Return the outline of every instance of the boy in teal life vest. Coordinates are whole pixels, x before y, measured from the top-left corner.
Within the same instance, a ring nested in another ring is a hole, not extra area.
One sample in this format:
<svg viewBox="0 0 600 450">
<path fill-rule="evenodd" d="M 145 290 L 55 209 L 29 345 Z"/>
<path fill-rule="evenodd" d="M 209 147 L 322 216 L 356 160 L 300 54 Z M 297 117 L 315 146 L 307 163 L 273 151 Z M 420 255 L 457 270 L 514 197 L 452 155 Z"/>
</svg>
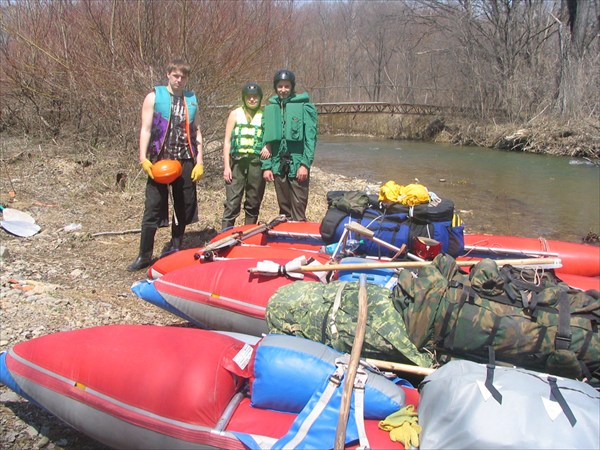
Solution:
<svg viewBox="0 0 600 450">
<path fill-rule="evenodd" d="M 261 204 L 265 190 L 265 181 L 262 174 L 261 160 L 270 156 L 268 150 L 263 147 L 263 133 L 261 103 L 263 95 L 261 87 L 255 83 L 247 83 L 242 90 L 242 106 L 234 110 L 229 114 L 226 126 L 223 149 L 224 171 L 223 175 L 226 189 L 226 197 L 222 222 L 222 229 L 232 227 L 241 210 L 242 199 L 245 193 L 244 207 L 245 217 L 245 224 L 253 224 L 257 223 Z"/>
<path fill-rule="evenodd" d="M 173 60 L 167 67 L 167 86 L 157 86 L 146 97 L 143 103 L 139 147 L 139 162 L 148 176 L 145 192 L 145 206 L 142 220 L 139 255 L 132 264 L 127 267 L 127 271 L 136 271 L 149 266 L 153 261 L 153 251 L 155 235 L 158 227 L 168 225 L 169 188 L 172 192 L 173 210 L 171 222 L 171 241 L 163 248 L 163 253 L 180 250 L 186 225 L 198 221 L 198 213 L 196 183 L 203 176 L 202 135 L 197 122 L 197 112 L 198 106 L 195 93 L 185 90 L 191 68 L 184 60 Z M 169 185 L 156 182 L 152 171 L 153 164 L 164 159 L 179 160 L 182 166 L 182 174 Z"/>
<path fill-rule="evenodd" d="M 262 161 L 263 176 L 265 180 L 274 182 L 279 208 L 279 213 L 294 221 L 306 221 L 306 210 L 309 192 L 310 168 L 313 162 L 317 138 L 317 113 L 315 105 L 310 102 L 308 93 L 296 94 L 295 89 L 295 76 L 291 71 L 283 69 L 275 73 L 273 84 L 277 95 L 270 97 L 263 113 L 263 124 L 264 130 L 263 141 L 270 153 L 270 157 Z"/>
</svg>

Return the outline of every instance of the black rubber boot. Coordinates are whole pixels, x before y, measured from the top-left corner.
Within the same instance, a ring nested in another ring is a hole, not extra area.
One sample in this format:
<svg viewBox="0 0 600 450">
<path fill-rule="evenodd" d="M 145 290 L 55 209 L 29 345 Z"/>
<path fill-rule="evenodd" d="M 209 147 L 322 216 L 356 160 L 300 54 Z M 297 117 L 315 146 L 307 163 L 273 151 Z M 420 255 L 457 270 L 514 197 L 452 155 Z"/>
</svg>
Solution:
<svg viewBox="0 0 600 450">
<path fill-rule="evenodd" d="M 151 265 L 153 261 L 152 257 L 154 244 L 155 235 L 157 230 L 156 228 L 142 228 L 140 240 L 140 249 L 139 254 L 135 261 L 128 266 L 127 270 L 131 272 L 137 271 L 145 268 Z"/>
<path fill-rule="evenodd" d="M 235 225 L 235 220 L 222 220 L 222 231 L 232 227 Z"/>
<path fill-rule="evenodd" d="M 162 250 L 161 257 L 165 256 L 172 253 L 179 251 L 181 249 L 183 237 L 185 230 L 185 225 L 177 225 L 173 223 L 171 230 L 172 237 L 170 241 L 164 246 Z"/>
<path fill-rule="evenodd" d="M 257 224 L 258 220 L 258 217 L 253 216 L 249 216 L 247 213 L 245 216 L 245 225 L 253 224 Z"/>
</svg>

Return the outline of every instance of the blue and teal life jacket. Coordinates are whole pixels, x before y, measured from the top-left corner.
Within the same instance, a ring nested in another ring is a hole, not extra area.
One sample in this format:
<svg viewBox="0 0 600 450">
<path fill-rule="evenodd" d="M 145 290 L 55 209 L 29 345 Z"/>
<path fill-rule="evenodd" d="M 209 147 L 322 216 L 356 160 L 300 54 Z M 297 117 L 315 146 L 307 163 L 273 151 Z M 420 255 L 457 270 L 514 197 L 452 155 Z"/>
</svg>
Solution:
<svg viewBox="0 0 600 450">
<path fill-rule="evenodd" d="M 153 121 L 151 131 L 151 136 L 148 148 L 148 155 L 150 160 L 154 162 L 158 157 L 161 151 L 169 126 L 172 103 L 172 95 L 169 91 L 166 86 L 157 86 L 154 88 L 155 96 Z M 197 153 L 196 140 L 196 128 L 189 126 L 194 122 L 198 107 L 197 99 L 194 93 L 190 91 L 183 91 L 185 110 L 185 121 L 186 133 L 188 144 L 192 157 L 195 157 Z"/>
</svg>

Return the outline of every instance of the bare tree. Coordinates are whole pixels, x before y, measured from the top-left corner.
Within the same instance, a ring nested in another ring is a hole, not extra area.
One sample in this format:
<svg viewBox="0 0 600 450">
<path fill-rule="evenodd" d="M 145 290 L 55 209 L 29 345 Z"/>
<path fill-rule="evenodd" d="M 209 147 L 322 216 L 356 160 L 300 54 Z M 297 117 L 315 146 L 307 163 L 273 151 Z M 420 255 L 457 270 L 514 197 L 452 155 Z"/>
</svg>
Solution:
<svg viewBox="0 0 600 450">
<path fill-rule="evenodd" d="M 592 116 L 599 114 L 598 107 L 600 96 L 597 89 L 600 84 L 599 66 L 600 42 L 599 34 L 600 28 L 600 9 L 598 0 L 592 0 L 581 2 L 574 0 L 562 0 L 560 16 L 552 15 L 558 26 L 558 52 L 559 58 L 556 79 L 556 111 L 562 115 L 575 115 L 579 112 L 583 111 Z"/>
<path fill-rule="evenodd" d="M 206 110 L 206 104 L 230 103 L 239 97 L 239 86 L 248 79 L 255 79 L 266 64 L 266 50 L 277 38 L 283 22 L 274 24 L 272 20 L 285 13 L 285 9 L 272 0 L 221 3 L 209 1 L 182 0 L 159 2 L 149 0 L 100 2 L 93 0 L 21 0 L 1 4 L 0 29 L 5 39 L 0 49 L 0 72 L 3 82 L 3 104 L 2 127 L 14 129 L 26 127 L 27 131 L 54 135 L 69 134 L 92 143 L 118 136 L 128 143 L 136 140 L 141 99 L 156 84 L 164 81 L 165 66 L 170 58 L 180 56 L 187 58 L 193 66 L 193 75 L 189 85 L 198 93 L 202 105 L 201 114 L 208 128 L 222 127 L 223 111 Z M 268 28 L 272 33 L 255 32 Z"/>
</svg>

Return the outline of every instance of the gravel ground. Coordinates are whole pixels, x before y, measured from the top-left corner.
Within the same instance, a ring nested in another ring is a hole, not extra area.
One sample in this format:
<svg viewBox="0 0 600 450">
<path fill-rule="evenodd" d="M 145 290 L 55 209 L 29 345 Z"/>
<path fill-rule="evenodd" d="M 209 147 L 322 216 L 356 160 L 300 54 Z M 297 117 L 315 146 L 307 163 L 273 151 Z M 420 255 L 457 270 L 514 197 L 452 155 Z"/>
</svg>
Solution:
<svg viewBox="0 0 600 450">
<path fill-rule="evenodd" d="M 124 268 L 137 256 L 139 233 L 129 231 L 138 229 L 143 209 L 143 189 L 145 178 L 140 172 L 135 155 L 118 155 L 115 149 L 90 150 L 83 148 L 34 143 L 21 139 L 4 139 L 2 143 L 0 202 L 5 206 L 30 213 L 41 227 L 41 232 L 30 238 L 15 237 L 0 229 L 0 259 L 2 268 L 0 279 L 0 351 L 7 350 L 17 343 L 50 333 L 109 324 L 185 325 L 182 320 L 138 299 L 130 290 L 131 284 L 145 277 L 145 272 L 129 273 Z M 2 385 L 0 389 L 0 449 L 100 449 L 105 447 L 72 429 L 38 407 L 24 400 Z M 216 234 L 220 224 L 224 196 L 220 150 L 216 148 L 206 156 L 206 176 L 198 185 L 201 221 L 189 226 L 184 239 L 184 247 L 199 247 Z M 326 209 L 325 193 L 330 190 L 364 188 L 366 183 L 325 173 L 315 167 L 313 174 L 308 220 L 320 221 Z M 267 221 L 277 216 L 274 188 L 268 186 L 260 220 Z M 158 233 L 154 251 L 159 251 L 170 237 L 168 228 L 163 228 Z M 116 180 L 124 176 L 126 181 L 120 185 Z M 117 232 L 113 234 L 95 235 L 105 232 Z"/>
<path fill-rule="evenodd" d="M 0 204 L 30 213 L 41 227 L 41 232 L 31 238 L 20 238 L 0 230 L 0 352 L 20 342 L 51 333 L 109 324 L 150 324 L 166 326 L 186 325 L 184 321 L 138 299 L 130 290 L 131 284 L 145 277 L 145 272 L 129 273 L 124 268 L 138 255 L 139 227 L 143 209 L 145 176 L 141 173 L 135 154 L 114 148 L 92 149 L 74 144 L 69 146 L 3 137 L 0 143 Z M 101 449 L 105 447 L 67 426 L 54 417 L 0 385 L 0 449 Z M 216 144 L 205 156 L 206 174 L 197 186 L 201 221 L 188 227 L 184 240 L 184 248 L 200 247 L 217 234 L 220 225 L 224 195 L 220 149 Z M 326 193 L 331 190 L 365 189 L 367 182 L 327 173 L 315 167 L 312 172 L 311 192 L 307 214 L 308 220 L 320 222 L 326 211 Z M 268 185 L 259 220 L 268 221 L 278 215 L 273 185 Z M 170 238 L 169 228 L 157 232 L 155 251 L 159 251 Z M 368 188 L 375 193 L 383 180 L 378 180 Z"/>
</svg>

